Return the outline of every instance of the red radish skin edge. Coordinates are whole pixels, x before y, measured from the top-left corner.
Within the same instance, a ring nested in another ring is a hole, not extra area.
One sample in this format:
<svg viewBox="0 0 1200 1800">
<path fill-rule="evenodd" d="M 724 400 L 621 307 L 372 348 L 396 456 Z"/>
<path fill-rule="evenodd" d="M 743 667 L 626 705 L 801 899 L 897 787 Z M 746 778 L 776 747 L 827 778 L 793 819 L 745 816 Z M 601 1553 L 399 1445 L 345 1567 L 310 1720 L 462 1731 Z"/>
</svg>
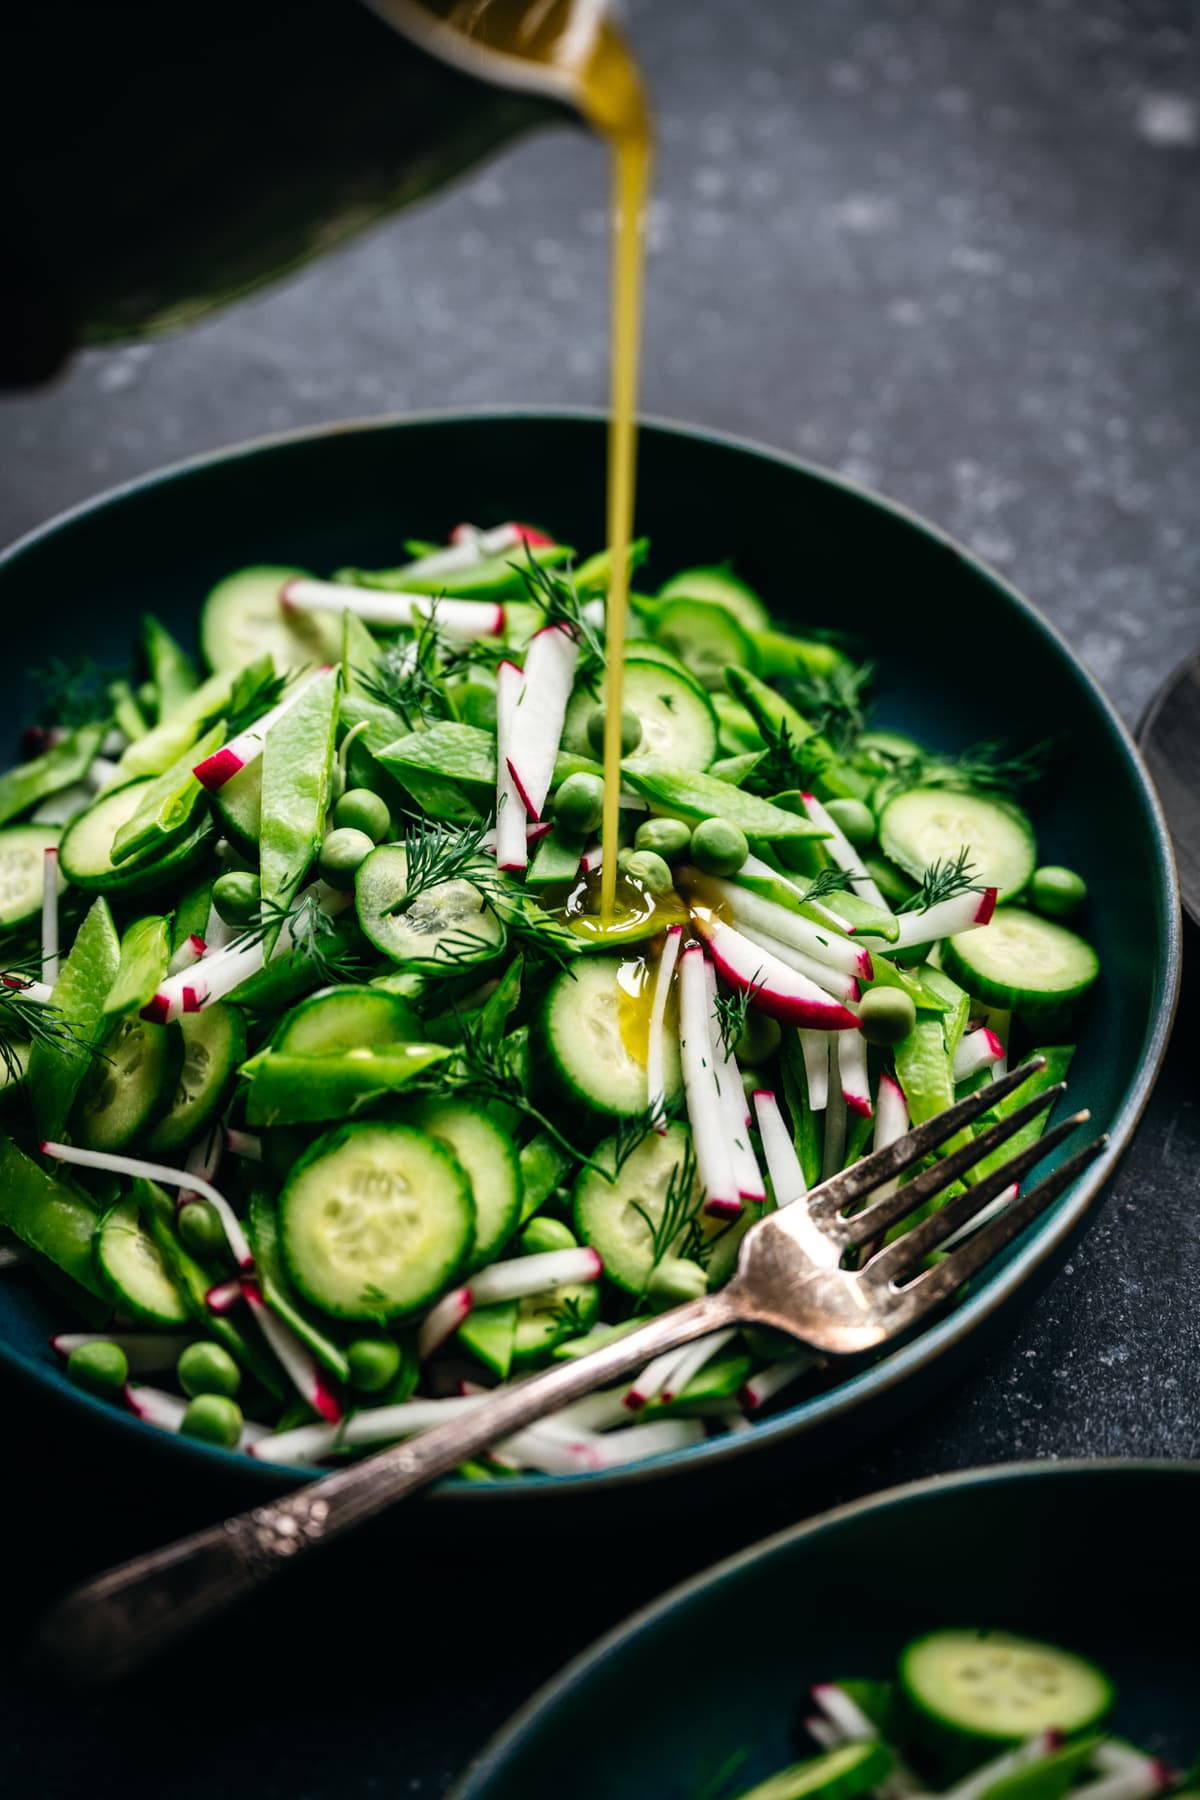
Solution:
<svg viewBox="0 0 1200 1800">
<path fill-rule="evenodd" d="M 977 925 L 985 925 L 989 923 L 996 909 L 998 890 L 994 887 L 984 889 L 975 916 Z"/>
<path fill-rule="evenodd" d="M 844 1029 L 857 1028 L 857 1020 L 846 1008 L 831 999 L 826 1006 L 818 1002 L 774 993 L 765 985 L 754 989 L 754 1003 L 761 1011 L 784 1022 L 811 1029 Z M 713 961 L 726 980 L 740 991 L 746 991 L 749 986 L 729 964 L 710 939 L 709 948 Z"/>
<path fill-rule="evenodd" d="M 737 1200 L 719 1198 L 705 1201 L 704 1211 L 710 1216 L 731 1219 L 739 1218 L 744 1210 L 741 1199 Z"/>
<path fill-rule="evenodd" d="M 319 1415 L 329 1424 L 338 1424 L 342 1419 L 343 1411 L 339 1397 L 327 1386 L 319 1366 L 313 1361 L 311 1365 L 312 1383 L 311 1389 L 305 1397 Z M 243 1296 L 252 1309 L 269 1310 L 257 1281 L 252 1278 L 243 1278 L 239 1284 Z M 306 1356 L 312 1357 L 306 1349 Z"/>
<path fill-rule="evenodd" d="M 241 1283 L 234 1279 L 229 1279 L 213 1286 L 205 1294 L 205 1304 L 209 1310 L 218 1314 L 224 1314 L 240 1302 L 243 1296 Z"/>
<path fill-rule="evenodd" d="M 536 822 L 540 821 L 541 813 L 533 808 L 527 791 L 523 784 L 512 759 L 507 758 L 507 765 L 510 776 L 516 787 L 527 816 Z"/>
<path fill-rule="evenodd" d="M 246 766 L 235 751 L 226 746 L 211 755 L 193 768 L 193 775 L 208 792 L 217 792 Z"/>
<path fill-rule="evenodd" d="M 164 1025 L 169 1021 L 170 1013 L 170 1002 L 163 996 L 157 993 L 141 1009 L 140 1016 L 150 1022 Z"/>
<path fill-rule="evenodd" d="M 873 1116 L 871 1103 L 869 1099 L 860 1095 L 851 1093 L 844 1093 L 843 1098 L 848 1111 L 853 1112 L 860 1117 L 869 1118 Z"/>
</svg>

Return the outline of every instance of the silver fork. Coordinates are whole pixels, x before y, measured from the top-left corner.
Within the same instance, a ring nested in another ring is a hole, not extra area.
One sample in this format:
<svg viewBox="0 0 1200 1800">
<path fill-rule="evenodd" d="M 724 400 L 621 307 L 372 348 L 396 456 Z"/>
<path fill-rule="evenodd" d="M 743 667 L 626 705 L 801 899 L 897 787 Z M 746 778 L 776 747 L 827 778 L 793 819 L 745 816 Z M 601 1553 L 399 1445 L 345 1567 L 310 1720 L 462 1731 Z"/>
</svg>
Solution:
<svg viewBox="0 0 1200 1800">
<path fill-rule="evenodd" d="M 128 1561 L 68 1592 L 41 1621 L 36 1648 L 61 1671 L 91 1685 L 126 1672 L 303 1557 L 532 1423 L 676 1347 L 724 1327 L 754 1324 L 774 1328 L 832 1356 L 872 1351 L 911 1329 L 1018 1236 L 1104 1146 L 1104 1137 L 1089 1143 L 929 1268 L 924 1260 L 1090 1116 L 1085 1110 L 1067 1119 L 902 1235 L 874 1250 L 889 1228 L 913 1212 L 1058 1100 L 1066 1083 L 1050 1087 L 901 1185 L 890 1184 L 1045 1066 L 1037 1057 L 752 1226 L 743 1240 L 736 1272 L 725 1287 L 662 1315 L 578 1360 L 563 1363 L 496 1395 L 469 1413 L 203 1531 Z M 840 1266 L 865 1249 L 859 1268 Z"/>
</svg>

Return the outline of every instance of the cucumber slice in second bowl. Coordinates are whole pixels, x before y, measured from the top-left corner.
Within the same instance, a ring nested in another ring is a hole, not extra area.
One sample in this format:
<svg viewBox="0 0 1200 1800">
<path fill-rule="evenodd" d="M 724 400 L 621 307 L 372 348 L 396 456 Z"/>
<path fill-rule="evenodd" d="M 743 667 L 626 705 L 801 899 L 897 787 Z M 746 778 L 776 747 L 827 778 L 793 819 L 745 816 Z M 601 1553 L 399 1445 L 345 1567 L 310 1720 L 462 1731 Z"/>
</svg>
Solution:
<svg viewBox="0 0 1200 1800">
<path fill-rule="evenodd" d="M 916 787 L 903 791 L 887 802 L 878 816 L 879 842 L 885 856 L 918 881 L 934 862 L 952 860 L 966 847 L 973 876 L 982 886 L 996 887 L 1001 904 L 1023 892 L 1037 863 L 1037 841 L 1030 821 L 1016 805 L 976 792 L 934 787 Z"/>
<path fill-rule="evenodd" d="M 448 1149 L 424 1133 L 402 1124 L 345 1125 L 319 1139 L 294 1168 L 280 1198 L 281 1237 L 285 1260 L 296 1287 L 316 1306 L 330 1315 L 354 1319 L 385 1319 L 404 1316 L 433 1300 L 461 1271 L 474 1235 L 474 1210 L 468 1178 Z"/>
<path fill-rule="evenodd" d="M 395 962 L 437 972 L 455 971 L 494 958 L 505 947 L 506 928 L 478 889 L 467 879 L 454 879 L 437 884 L 418 894 L 410 906 L 391 911 L 397 900 L 403 900 L 407 885 L 407 859 L 403 846 L 392 844 L 378 847 L 363 860 L 356 877 L 357 915 L 364 934 L 382 952 Z"/>
</svg>

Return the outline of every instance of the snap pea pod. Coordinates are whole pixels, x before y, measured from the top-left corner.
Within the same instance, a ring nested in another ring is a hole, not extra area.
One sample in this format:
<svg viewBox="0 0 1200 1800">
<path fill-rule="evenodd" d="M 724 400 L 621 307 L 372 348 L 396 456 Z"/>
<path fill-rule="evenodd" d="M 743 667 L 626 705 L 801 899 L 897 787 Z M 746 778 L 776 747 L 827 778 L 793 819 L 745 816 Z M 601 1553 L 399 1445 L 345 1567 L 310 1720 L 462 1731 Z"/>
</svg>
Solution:
<svg viewBox="0 0 1200 1800">
<path fill-rule="evenodd" d="M 942 1022 L 946 1051 L 952 1061 L 968 1022 L 971 1006 L 970 997 L 962 988 L 940 969 L 928 962 L 921 964 L 916 973 L 922 984 L 942 1001 Z"/>
<path fill-rule="evenodd" d="M 473 1309 L 458 1331 L 456 1340 L 502 1380 L 506 1379 L 511 1369 L 519 1319 L 519 1305 L 515 1300 Z"/>
<path fill-rule="evenodd" d="M 670 816 L 699 821 L 719 817 L 739 827 L 749 837 L 770 842 L 782 838 L 821 839 L 825 833 L 805 816 L 787 811 L 768 801 L 746 793 L 708 775 L 678 768 L 651 757 L 642 757 L 624 768 L 625 783 L 649 801 L 653 809 Z"/>
<path fill-rule="evenodd" d="M 95 1298 L 105 1298 L 105 1291 L 96 1273 L 93 1255 L 93 1241 L 98 1221 L 97 1213 L 88 1196 L 71 1182 L 45 1169 L 21 1150 L 7 1134 L 0 1134 L 0 1222 L 32 1249 L 41 1254 Z"/>
<path fill-rule="evenodd" d="M 133 922 L 126 930 L 121 941 L 118 969 L 103 1006 L 104 1015 L 111 1016 L 138 1009 L 150 1000 L 165 975 L 171 952 L 171 933 L 167 917 L 149 916 Z"/>
<path fill-rule="evenodd" d="M 557 829 L 548 833 L 539 840 L 525 877 L 525 887 L 536 893 L 547 887 L 573 880 L 579 869 L 581 856 L 579 840 L 564 837 Z"/>
<path fill-rule="evenodd" d="M 243 1065 L 241 1074 L 250 1085 L 246 1101 L 247 1122 L 254 1127 L 330 1120 L 353 1115 L 386 1094 L 403 1090 L 422 1071 L 451 1054 L 446 1046 L 434 1044 L 405 1044 L 358 1050 L 316 1057 L 265 1050 Z"/>
<path fill-rule="evenodd" d="M 82 725 L 41 755 L 8 771 L 0 779 L 0 826 L 24 813 L 48 797 L 82 780 L 98 751 L 106 729 L 103 723 Z"/>
<path fill-rule="evenodd" d="M 127 680 L 119 679 L 109 684 L 108 696 L 112 706 L 114 723 L 129 740 L 138 740 L 146 736 L 149 728 L 137 699 Z"/>
<path fill-rule="evenodd" d="M 1028 1078 L 1018 1090 L 1002 1099 L 977 1122 L 975 1129 L 977 1133 L 1010 1114 L 1029 1099 L 1066 1079 L 1075 1051 L 1074 1045 L 1044 1046 L 1031 1053 L 1045 1058 L 1045 1068 Z M 1044 1130 L 1049 1116 L 1047 1112 L 1030 1121 L 1002 1146 L 975 1166 L 971 1177 L 978 1181 L 993 1172 L 1012 1156 L 1036 1142 Z"/>
<path fill-rule="evenodd" d="M 171 716 L 164 719 L 142 737 L 131 743 L 122 755 L 119 766 L 122 779 L 161 774 L 182 757 L 206 727 L 218 718 L 240 712 L 252 704 L 256 695 L 275 681 L 273 661 L 268 656 L 244 668 L 219 671 L 205 680 L 177 706 Z"/>
<path fill-rule="evenodd" d="M 524 1225 L 546 1202 L 569 1173 L 574 1165 L 572 1160 L 561 1147 L 545 1134 L 539 1134 L 522 1147 L 519 1157 L 523 1194 L 518 1224 Z"/>
<path fill-rule="evenodd" d="M 835 645 L 818 639 L 804 638 L 769 630 L 751 630 L 749 634 L 757 652 L 759 669 L 765 677 L 793 675 L 828 677 L 840 671 L 853 674 L 856 664 Z"/>
<path fill-rule="evenodd" d="M 809 1103 L 807 1076 L 799 1039 L 793 1030 L 784 1033 L 782 1060 L 781 1064 L 784 1094 L 792 1119 L 794 1145 L 806 1183 L 810 1188 L 820 1181 L 823 1151 L 821 1124 L 817 1114 Z"/>
<path fill-rule="evenodd" d="M 866 798 L 873 785 L 871 779 L 838 759 L 828 739 L 818 732 L 800 712 L 764 681 L 745 669 L 731 667 L 726 670 L 726 683 L 730 691 L 752 716 L 768 742 L 786 735 L 799 765 L 806 773 L 816 791 L 823 796 Z"/>
<path fill-rule="evenodd" d="M 611 584 L 614 567 L 614 555 L 611 547 L 607 547 L 578 564 L 572 575 L 577 593 L 607 595 Z M 646 536 L 632 541 L 629 546 L 627 560 L 628 578 L 645 562 L 649 553 L 650 541 Z"/>
<path fill-rule="evenodd" d="M 396 817 L 414 805 L 431 817 L 457 823 L 469 823 L 479 820 L 480 811 L 453 781 L 413 766 L 405 769 L 402 779 L 381 763 L 378 752 L 396 743 L 397 729 L 403 729 L 403 723 L 392 709 L 360 693 L 344 694 L 340 709 L 340 725 L 344 733 L 362 725 L 366 728 L 353 739 L 347 760 L 349 784 L 367 786 L 380 793 Z"/>
<path fill-rule="evenodd" d="M 265 1299 L 270 1308 L 291 1327 L 328 1371 L 343 1382 L 349 1381 L 350 1369 L 344 1350 L 315 1322 L 294 1293 L 286 1273 L 279 1241 L 278 1213 L 275 1203 L 260 1189 L 251 1194 L 249 1206 L 249 1235 L 254 1253 L 257 1277 Z"/>
<path fill-rule="evenodd" d="M 221 746 L 225 737 L 224 723 L 219 720 L 189 747 L 164 771 L 146 785 L 136 810 L 115 835 L 110 859 L 115 866 L 134 857 L 151 859 L 193 827 L 204 801 L 204 790 L 192 771 L 194 766 Z"/>
<path fill-rule="evenodd" d="M 53 989 L 52 1002 L 67 1035 L 52 1041 L 38 1039 L 31 1051 L 26 1081 L 40 1138 L 59 1138 L 88 1065 L 88 1048 L 95 1043 L 102 1025 L 105 1001 L 116 975 L 120 959 L 120 944 L 107 902 L 101 897 L 94 902 L 81 926 Z"/>
<path fill-rule="evenodd" d="M 766 751 L 750 751 L 723 758 L 711 764 L 708 772 L 714 779 L 718 779 L 736 787 L 741 786 L 764 760 Z"/>
<path fill-rule="evenodd" d="M 954 1010 L 956 1002 L 923 979 L 928 965 L 921 965 L 919 970 L 906 970 L 880 956 L 872 958 L 873 978 L 872 985 L 897 988 L 907 993 L 918 1009 L 945 1014 Z"/>
<path fill-rule="evenodd" d="M 262 757 L 262 820 L 260 846 L 260 882 L 263 908 L 287 908 L 299 888 L 321 844 L 329 802 L 338 707 L 339 671 L 330 668 L 315 677 L 266 734 Z"/>
<path fill-rule="evenodd" d="M 896 1076 L 904 1093 L 912 1125 L 918 1125 L 954 1105 L 955 1095 L 951 1057 L 947 1050 L 942 1018 L 919 1017 L 912 1031 L 895 1048 Z M 941 1153 L 945 1154 L 968 1142 L 969 1134 L 960 1132 L 945 1145 Z"/>
<path fill-rule="evenodd" d="M 411 733 L 395 740 L 379 752 L 379 761 L 405 786 L 411 771 L 427 771 L 454 781 L 465 781 L 494 791 L 497 769 L 495 733 L 453 721 L 441 721 L 424 731 Z M 561 751 L 554 762 L 553 784 L 578 771 L 601 775 L 600 765 L 590 758 Z"/>
<path fill-rule="evenodd" d="M 739 1392 L 756 1368 L 754 1358 L 744 1350 L 733 1349 L 722 1352 L 710 1360 L 686 1385 L 680 1392 L 665 1400 L 657 1396 L 645 1406 L 640 1416 L 644 1418 L 700 1414 L 717 1402 L 726 1401 Z"/>
<path fill-rule="evenodd" d="M 761 732 L 752 714 L 730 694 L 717 691 L 710 694 L 709 699 L 718 720 L 720 746 L 728 755 L 764 749 Z"/>
<path fill-rule="evenodd" d="M 273 1361 L 259 1349 L 226 1314 L 214 1312 L 207 1302 L 208 1293 L 228 1272 L 202 1263 L 182 1244 L 175 1226 L 175 1205 L 159 1184 L 138 1178 L 132 1183 L 131 1197 L 192 1317 L 277 1399 L 283 1398 L 283 1384 Z"/>
<path fill-rule="evenodd" d="M 189 699 L 197 687 L 197 677 L 191 661 L 168 630 L 152 615 L 145 615 L 142 622 L 142 642 L 158 701 L 158 722 L 162 723 L 174 715 L 178 707 Z"/>
<path fill-rule="evenodd" d="M 170 951 L 172 956 L 188 938 L 194 935 L 203 939 L 207 927 L 211 909 L 212 876 L 204 876 L 185 892 L 171 920 L 171 934 Z"/>
</svg>

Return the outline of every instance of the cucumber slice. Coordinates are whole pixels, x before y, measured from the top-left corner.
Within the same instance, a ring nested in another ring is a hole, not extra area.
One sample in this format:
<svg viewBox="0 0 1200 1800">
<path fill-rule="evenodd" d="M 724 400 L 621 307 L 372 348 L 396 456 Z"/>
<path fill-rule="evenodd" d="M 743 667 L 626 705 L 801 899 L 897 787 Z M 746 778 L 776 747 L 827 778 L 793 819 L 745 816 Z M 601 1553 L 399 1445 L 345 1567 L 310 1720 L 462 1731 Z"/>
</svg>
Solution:
<svg viewBox="0 0 1200 1800">
<path fill-rule="evenodd" d="M 716 691 L 724 687 L 725 670 L 729 666 L 751 669 L 758 667 L 754 643 L 735 616 L 723 606 L 704 599 L 679 598 L 669 600 L 658 609 L 653 620 L 654 638 L 677 657 L 704 688 Z"/>
<path fill-rule="evenodd" d="M 1039 1732 L 1054 1731 L 1069 1734 L 1088 1730 L 1104 1720 L 1115 1700 L 1113 1684 L 1099 1668 L 1077 1655 L 1048 1644 L 999 1632 L 955 1630 L 932 1633 L 912 1641 L 899 1656 L 898 1677 L 905 1703 L 922 1739 L 952 1751 L 969 1749 L 974 1753 L 1024 1741 Z"/>
<path fill-rule="evenodd" d="M 520 1168 L 515 1148 L 495 1123 L 467 1101 L 429 1099 L 419 1104 L 410 1115 L 411 1122 L 447 1147 L 468 1176 L 474 1205 L 475 1233 L 469 1268 L 483 1267 L 515 1229 L 521 1213 L 522 1191 Z"/>
<path fill-rule="evenodd" d="M 603 1258 L 605 1276 L 636 1296 L 643 1292 L 654 1263 L 653 1231 L 659 1228 L 672 1177 L 678 1180 L 690 1139 L 686 1127 L 674 1123 L 662 1134 L 651 1132 L 624 1161 L 614 1177 L 616 1139 L 603 1143 L 576 1181 L 574 1192 L 574 1219 L 577 1236 Z M 700 1205 L 701 1187 L 694 1181 L 692 1212 Z M 665 1246 L 665 1253 L 673 1253 L 677 1244 Z"/>
<path fill-rule="evenodd" d="M 737 1800 L 852 1800 L 876 1786 L 891 1771 L 892 1753 L 878 1739 L 847 1744 L 778 1772 L 740 1795 Z"/>
<path fill-rule="evenodd" d="M 184 1015 L 179 1024 L 183 1048 L 182 1061 L 172 1101 L 145 1139 L 144 1148 L 148 1155 L 161 1155 L 184 1148 L 203 1132 L 222 1108 L 239 1067 L 246 1055 L 246 1027 L 242 1014 L 232 1006 L 215 1002 L 198 1012 Z"/>
<path fill-rule="evenodd" d="M 30 824 L 9 827 L 0 831 L 0 933 L 18 929 L 40 915 L 43 895 L 45 851 L 58 845 L 62 834 L 55 826 Z M 62 893 L 67 883 L 59 856 L 58 893 Z"/>
<path fill-rule="evenodd" d="M 131 896 L 176 882 L 202 857 L 213 827 L 207 817 L 190 833 L 187 829 L 116 865 L 112 861 L 113 844 L 119 830 L 133 817 L 153 777 L 143 777 L 104 792 L 68 826 L 59 848 L 62 874 L 73 884 L 91 893 L 119 892 Z"/>
<path fill-rule="evenodd" d="M 259 842 L 261 825 L 262 759 L 257 757 L 211 796 L 213 810 L 220 832 L 253 863 L 259 861 Z"/>
<path fill-rule="evenodd" d="M 602 955 L 574 965 L 557 977 L 547 994 L 541 1025 L 549 1061 L 561 1087 L 572 1098 L 605 1115 L 636 1115 L 648 1105 L 645 1041 L 650 997 L 642 963 Z M 681 1084 L 678 1044 L 673 1033 L 664 1033 L 664 1080 L 668 1102 L 678 1096 Z"/>
<path fill-rule="evenodd" d="M 278 674 L 285 675 L 300 668 L 337 661 L 340 650 L 341 626 L 337 615 L 284 611 L 279 604 L 279 591 L 288 580 L 306 576 L 308 571 L 292 567 L 252 566 L 232 574 L 212 589 L 202 607 L 200 634 L 202 653 L 213 671 L 240 668 L 270 654 Z"/>
<path fill-rule="evenodd" d="M 281 1235 L 285 1259 L 295 1285 L 314 1305 L 333 1316 L 360 1319 L 387 1319 L 406 1315 L 433 1300 L 459 1273 L 469 1252 L 474 1232 L 474 1212 L 468 1176 L 443 1144 L 408 1126 L 393 1124 L 344 1126 L 320 1138 L 294 1168 L 280 1198 Z"/>
<path fill-rule="evenodd" d="M 120 1309 L 147 1323 L 166 1326 L 186 1325 L 191 1318 L 185 1298 L 172 1277 L 154 1240 L 144 1231 L 136 1201 L 128 1198 L 105 1215 L 95 1240 L 98 1272 Z"/>
<path fill-rule="evenodd" d="M 409 1002 L 399 995 L 354 984 L 327 988 L 306 999 L 288 1013 L 272 1041 L 272 1051 L 294 1055 L 331 1055 L 391 1044 L 422 1040 L 425 1034 Z"/>
<path fill-rule="evenodd" d="M 1018 907 L 998 908 L 987 926 L 946 939 L 943 949 L 944 970 L 972 996 L 990 1006 L 1016 1011 L 1035 1020 L 1067 1008 L 1093 984 L 1099 973 L 1099 958 L 1086 940 L 1065 927 Z"/>
<path fill-rule="evenodd" d="M 512 1362 L 514 1367 L 525 1367 L 546 1359 L 558 1344 L 589 1329 L 599 1315 L 601 1299 L 598 1282 L 564 1285 L 543 1294 L 524 1297 L 518 1303 Z"/>
<path fill-rule="evenodd" d="M 438 884 L 419 894 L 411 906 L 398 913 L 387 910 L 406 892 L 407 858 L 400 845 L 384 845 L 369 854 L 357 870 L 356 905 L 360 927 L 371 942 L 393 961 L 442 973 L 491 960 L 502 951 L 506 940 L 505 928 L 478 888 L 463 878 Z"/>
<path fill-rule="evenodd" d="M 749 631 L 767 630 L 771 624 L 770 615 L 758 595 L 749 585 L 733 574 L 729 563 L 701 566 L 678 572 L 659 588 L 658 599 L 664 601 L 678 597 L 709 602 L 726 610 Z"/>
<path fill-rule="evenodd" d="M 966 846 L 974 877 L 981 885 L 997 887 L 1000 902 L 1016 897 L 1025 887 L 1037 864 L 1037 845 L 1033 828 L 1025 814 L 1013 804 L 983 794 L 939 788 L 910 788 L 888 801 L 879 814 L 879 843 L 885 855 L 918 881 L 933 862 L 955 858 Z"/>
<path fill-rule="evenodd" d="M 683 768 L 706 769 L 717 754 L 718 741 L 717 724 L 713 709 L 702 687 L 687 674 L 658 662 L 631 655 L 624 664 L 623 708 L 638 716 L 644 733 L 635 755 L 625 760 L 634 766 L 640 756 L 659 756 Z M 597 698 L 585 689 L 574 694 L 567 711 L 562 742 L 566 749 L 587 755 L 591 750 L 587 733 L 588 723 L 597 706 Z"/>
<path fill-rule="evenodd" d="M 166 1107 L 178 1081 L 184 1060 L 184 1037 L 177 1025 L 152 1024 L 136 1016 L 119 1018 L 100 1045 L 97 1059 L 91 1064 L 77 1095 L 72 1118 L 72 1133 L 79 1143 L 94 1150 L 119 1151 L 141 1135 L 149 1123 Z"/>
</svg>

